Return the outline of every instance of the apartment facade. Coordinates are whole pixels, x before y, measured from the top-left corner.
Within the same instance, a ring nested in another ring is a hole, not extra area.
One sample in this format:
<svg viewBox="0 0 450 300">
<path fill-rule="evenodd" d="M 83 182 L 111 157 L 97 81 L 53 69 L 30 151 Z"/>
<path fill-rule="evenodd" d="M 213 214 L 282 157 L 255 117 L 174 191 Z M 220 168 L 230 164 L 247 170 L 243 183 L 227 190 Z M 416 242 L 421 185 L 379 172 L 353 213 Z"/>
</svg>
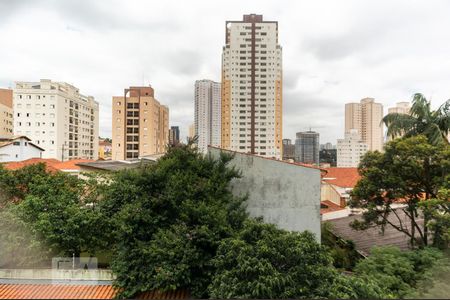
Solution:
<svg viewBox="0 0 450 300">
<path fill-rule="evenodd" d="M 278 42 L 278 21 L 264 21 L 262 15 L 244 15 L 243 21 L 226 21 L 226 34 L 222 57 L 222 127 L 221 146 L 226 149 L 280 159 L 282 155 L 282 49 Z"/>
<path fill-rule="evenodd" d="M 360 135 L 357 129 L 351 129 L 345 133 L 344 139 L 337 139 L 337 167 L 351 167 L 355 168 L 358 167 L 361 158 L 369 149 L 368 145 L 362 140 Z"/>
<path fill-rule="evenodd" d="M 92 96 L 86 96 L 80 93 L 78 88 L 65 82 L 57 82 L 42 78 L 39 82 L 17 82 L 14 91 L 14 135 L 26 135 L 37 145 L 45 150 L 42 155 L 43 158 L 53 158 L 64 161 L 74 159 L 98 159 L 99 111 L 99 105 Z"/>
<path fill-rule="evenodd" d="M 169 107 L 160 104 L 154 97 L 154 88 L 150 87 L 132 87 L 125 89 L 123 96 L 114 96 L 112 99 L 112 131 L 113 135 L 112 160 L 123 160 L 136 159 L 143 156 L 165 153 L 169 139 Z"/>
<path fill-rule="evenodd" d="M 219 147 L 221 146 L 221 83 L 209 80 L 199 80 L 195 82 L 195 119 L 194 123 L 195 129 L 195 135 L 197 135 L 197 145 L 199 150 L 204 153 L 207 153 L 207 149 L 208 145 Z"/>
<path fill-rule="evenodd" d="M 169 144 L 172 145 L 177 145 L 179 142 L 180 144 L 180 133 L 179 126 L 171 126 L 170 130 L 169 131 Z"/>
<path fill-rule="evenodd" d="M 302 163 L 319 165 L 319 133 L 312 131 L 307 131 L 305 132 L 300 132 L 296 133 L 295 150 L 295 160 Z"/>
<path fill-rule="evenodd" d="M 13 124 L 14 124 L 13 119 L 13 90 L 9 89 L 0 89 L 0 137 L 9 137 L 13 136 L 14 129 Z"/>
<path fill-rule="evenodd" d="M 353 129 L 357 130 L 361 138 L 368 146 L 369 150 L 373 151 L 377 150 L 382 152 L 384 141 L 384 134 L 382 121 L 383 115 L 383 105 L 375 102 L 374 98 L 364 98 L 358 103 L 347 103 L 345 106 L 345 133 Z"/>
</svg>

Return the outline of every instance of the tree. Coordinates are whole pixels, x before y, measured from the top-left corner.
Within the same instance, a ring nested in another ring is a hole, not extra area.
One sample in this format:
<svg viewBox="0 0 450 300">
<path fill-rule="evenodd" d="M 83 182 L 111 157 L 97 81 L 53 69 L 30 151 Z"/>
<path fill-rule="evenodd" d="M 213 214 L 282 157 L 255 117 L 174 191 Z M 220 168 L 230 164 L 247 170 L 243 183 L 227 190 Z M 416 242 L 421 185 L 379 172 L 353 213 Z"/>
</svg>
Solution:
<svg viewBox="0 0 450 300">
<path fill-rule="evenodd" d="M 421 135 L 425 135 L 430 143 L 434 145 L 444 144 L 448 144 L 447 136 L 450 130 L 450 100 L 448 100 L 441 105 L 438 110 L 432 111 L 431 108 L 431 104 L 421 93 L 416 93 L 413 97 L 412 106 L 409 114 L 390 113 L 383 118 L 383 121 L 387 127 L 387 135 L 393 138 L 400 135 L 404 135 L 406 137 Z"/>
<path fill-rule="evenodd" d="M 445 189 L 440 190 L 438 194 L 436 199 L 431 199 L 428 201 L 419 202 L 419 206 L 423 213 L 427 221 L 426 226 L 432 230 L 433 236 L 433 246 L 437 247 L 441 249 L 448 249 L 450 242 L 450 189 Z"/>
<path fill-rule="evenodd" d="M 385 289 L 385 293 L 395 298 L 403 298 L 414 291 L 419 281 L 425 279 L 427 273 L 442 262 L 445 262 L 442 252 L 432 248 L 426 248 L 422 250 L 408 251 L 402 252 L 399 248 L 393 247 L 374 247 L 371 251 L 371 255 L 358 263 L 355 269 L 355 276 L 361 280 L 366 279 L 377 284 Z"/>
<path fill-rule="evenodd" d="M 230 181 L 240 175 L 235 169 L 228 167 L 231 156 L 223 154 L 218 161 L 199 153 L 190 144 L 169 147 L 168 153 L 153 165 L 148 165 L 136 170 L 130 170 L 118 173 L 109 187 L 109 192 L 101 204 L 106 216 L 110 217 L 115 230 L 117 242 L 112 266 L 117 278 L 114 285 L 122 290 L 121 297 L 132 297 L 140 292 L 156 289 L 165 290 L 188 288 L 194 297 L 207 297 L 207 287 L 215 270 L 212 261 L 216 254 L 220 241 L 233 235 L 235 231 L 240 229 L 247 216 L 243 206 L 244 198 L 234 197 L 229 188 Z"/>
<path fill-rule="evenodd" d="M 12 171 L 1 169 L 0 180 L 0 185 L 5 187 L 4 200 L 4 205 L 0 212 L 1 216 L 0 237 L 3 249 L 8 249 L 0 254 L 5 261 L 15 252 L 15 256 L 8 264 L 22 267 L 43 264 L 49 265 L 51 256 L 58 255 L 78 256 L 86 251 L 93 255 L 97 250 L 107 248 L 105 239 L 108 235 L 108 229 L 97 203 L 101 193 L 101 186 L 95 179 L 81 180 L 76 177 L 60 172 L 47 172 L 43 163 Z"/>
<path fill-rule="evenodd" d="M 450 149 L 448 145 L 435 146 L 429 143 L 423 135 L 409 138 L 396 139 L 386 144 L 384 153 L 374 152 L 368 152 L 362 159 L 358 169 L 362 177 L 351 193 L 351 206 L 364 209 L 362 220 L 353 222 L 352 227 L 363 230 L 371 226 L 379 226 L 383 229 L 388 225 L 405 234 L 409 237 L 413 247 L 417 245 L 421 247 L 427 245 L 429 238 L 427 226 L 419 225 L 417 220 L 422 214 L 418 203 L 437 197 L 438 190 L 447 182 L 450 171 Z M 404 206 L 398 209 L 391 207 L 398 200 L 402 200 Z M 401 210 L 409 222 L 408 224 L 398 215 Z M 394 222 L 389 218 L 392 213 L 398 222 Z M 426 225 L 428 221 L 427 215 L 424 215 Z"/>
<path fill-rule="evenodd" d="M 212 298 L 303 298 L 328 297 L 327 286 L 333 281 L 335 274 L 331 258 L 325 247 L 320 245 L 315 239 L 314 235 L 308 232 L 300 233 L 282 230 L 271 224 L 265 224 L 259 221 L 249 220 L 241 232 L 237 235 L 221 242 L 214 264 L 217 269 L 209 289 Z"/>
</svg>

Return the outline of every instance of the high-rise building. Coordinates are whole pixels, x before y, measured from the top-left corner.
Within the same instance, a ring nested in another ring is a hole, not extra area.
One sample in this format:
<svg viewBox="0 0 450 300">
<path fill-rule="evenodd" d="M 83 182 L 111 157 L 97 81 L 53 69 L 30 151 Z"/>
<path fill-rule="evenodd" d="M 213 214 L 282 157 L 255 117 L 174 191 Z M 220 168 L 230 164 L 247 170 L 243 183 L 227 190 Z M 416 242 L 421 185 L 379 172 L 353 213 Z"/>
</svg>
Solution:
<svg viewBox="0 0 450 300">
<path fill-rule="evenodd" d="M 225 47 L 223 47 L 222 64 L 222 147 L 226 149 L 280 159 L 282 155 L 282 49 L 278 42 L 278 21 L 263 21 L 263 15 L 244 15 L 243 21 L 226 21 Z"/>
<path fill-rule="evenodd" d="M 187 140 L 188 142 L 194 138 L 195 136 L 195 123 L 193 123 L 189 125 L 188 131 L 188 135 Z"/>
<path fill-rule="evenodd" d="M 78 88 L 70 84 L 62 82 L 56 82 L 46 79 L 42 79 L 38 82 L 17 82 L 14 91 L 14 135 L 24 135 L 30 138 L 35 144 L 44 149 L 42 158 L 54 158 L 60 160 L 81 159 L 79 158 L 98 159 L 99 105 L 92 96 L 85 96 L 80 93 Z"/>
<path fill-rule="evenodd" d="M 382 152 L 384 141 L 384 136 L 382 120 L 383 116 L 383 108 L 382 104 L 378 103 L 377 104 L 373 98 L 364 98 L 358 103 L 347 103 L 345 106 L 345 132 L 356 129 L 361 138 L 367 145 L 371 151 L 377 150 Z"/>
<path fill-rule="evenodd" d="M 219 147 L 221 146 L 221 84 L 210 80 L 199 80 L 195 82 L 195 133 L 198 139 L 197 142 L 198 148 L 201 152 L 206 153 L 208 145 Z"/>
<path fill-rule="evenodd" d="M 295 161 L 310 164 L 319 164 L 319 133 L 312 131 L 308 131 L 304 132 L 300 132 L 296 133 L 295 150 Z"/>
<path fill-rule="evenodd" d="M 154 89 L 150 86 L 146 87 L 132 87 L 125 89 L 123 96 L 114 96 L 112 99 L 112 130 L 113 136 L 112 159 L 116 160 L 135 159 L 144 156 L 165 153 L 169 139 L 169 107 L 160 104 L 154 97 Z"/>
<path fill-rule="evenodd" d="M 180 141 L 180 133 L 179 126 L 171 126 L 170 130 L 169 131 L 169 144 L 172 145 L 177 145 Z"/>
<path fill-rule="evenodd" d="M 329 142 L 328 142 L 324 144 L 321 144 L 320 146 L 320 150 L 329 150 L 336 149 L 336 146 Z"/>
<path fill-rule="evenodd" d="M 388 112 L 389 114 L 393 113 L 404 114 L 410 114 L 410 111 L 411 107 L 410 102 L 397 102 L 395 107 L 388 108 Z M 387 140 L 389 141 L 392 140 L 392 136 L 387 136 Z M 400 137 L 404 134 L 397 134 L 399 135 L 395 135 L 395 138 Z"/>
<path fill-rule="evenodd" d="M 388 108 L 388 112 L 389 114 L 391 113 L 408 114 L 410 113 L 411 106 L 410 102 L 397 102 L 395 107 Z"/>
<path fill-rule="evenodd" d="M 295 158 L 295 145 L 293 144 L 292 143 L 291 139 L 284 139 L 282 140 L 283 150 L 283 160 L 287 160 L 291 159 L 294 160 Z"/>
<path fill-rule="evenodd" d="M 0 137 L 12 137 L 13 135 L 13 90 L 9 89 L 0 89 Z"/>
<path fill-rule="evenodd" d="M 368 151 L 368 146 L 361 138 L 359 133 L 357 129 L 351 129 L 345 133 L 345 139 L 337 139 L 337 167 L 358 167 L 360 162 L 360 158 Z"/>
</svg>

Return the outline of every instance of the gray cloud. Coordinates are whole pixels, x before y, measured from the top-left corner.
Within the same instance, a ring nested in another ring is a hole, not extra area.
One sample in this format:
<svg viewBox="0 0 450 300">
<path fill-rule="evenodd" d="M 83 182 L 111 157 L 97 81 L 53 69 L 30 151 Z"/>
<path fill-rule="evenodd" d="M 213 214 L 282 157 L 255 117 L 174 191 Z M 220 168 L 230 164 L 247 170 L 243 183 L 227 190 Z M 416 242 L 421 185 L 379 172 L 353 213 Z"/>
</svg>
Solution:
<svg viewBox="0 0 450 300">
<path fill-rule="evenodd" d="M 7 87 L 17 80 L 37 80 L 44 78 L 69 82 L 80 88 L 82 93 L 95 96 L 100 103 L 101 135 L 108 136 L 111 132 L 111 96 L 122 94 L 123 89 L 131 85 L 151 84 L 155 89 L 156 97 L 170 108 L 170 124 L 181 126 L 183 136 L 187 134 L 188 126 L 193 120 L 193 90 L 195 79 L 220 80 L 221 51 L 224 41 L 224 20 L 238 20 L 246 13 L 262 13 L 266 19 L 279 21 L 279 41 L 283 48 L 284 84 L 284 137 L 295 138 L 295 132 L 311 127 L 321 133 L 321 141 L 334 142 L 343 135 L 344 103 L 371 96 L 385 105 L 385 110 L 399 101 L 409 100 L 413 92 L 422 92 L 432 97 L 433 105 L 437 106 L 450 96 L 448 85 L 450 78 L 450 21 L 447 15 L 450 10 L 450 2 L 437 0 L 432 2 L 375 0 L 338 2 L 333 0 L 303 1 L 247 0 L 213 1 L 201 0 L 191 1 L 95 0 L 1 0 L 0 5 L 0 36 L 9 43 L 7 47 L 0 47 L 0 86 Z"/>
</svg>

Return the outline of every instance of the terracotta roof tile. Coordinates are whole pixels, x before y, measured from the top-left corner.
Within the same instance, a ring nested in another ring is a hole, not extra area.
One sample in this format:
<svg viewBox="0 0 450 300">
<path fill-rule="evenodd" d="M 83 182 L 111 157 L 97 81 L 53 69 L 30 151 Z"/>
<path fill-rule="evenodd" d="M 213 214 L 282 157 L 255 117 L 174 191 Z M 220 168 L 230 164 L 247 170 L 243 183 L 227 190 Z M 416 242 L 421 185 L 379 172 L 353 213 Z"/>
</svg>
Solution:
<svg viewBox="0 0 450 300">
<path fill-rule="evenodd" d="M 92 285 L 42 284 L 0 284 L 0 299 L 114 299 L 118 291 L 111 285 Z M 187 290 L 180 290 L 164 292 L 155 291 L 140 293 L 135 299 L 187 299 L 191 297 Z"/>
<path fill-rule="evenodd" d="M 32 158 L 27 160 L 16 162 L 14 162 L 4 163 L 5 168 L 9 170 L 14 170 L 22 168 L 26 166 L 27 166 L 39 163 L 45 163 L 46 165 L 47 171 L 54 171 L 58 170 L 53 166 L 56 164 L 61 162 L 55 159 L 54 159 Z"/>
<path fill-rule="evenodd" d="M 361 177 L 358 172 L 358 169 L 356 168 L 332 167 L 334 168 L 327 168 L 326 170 L 328 173 L 322 179 L 326 182 L 340 187 L 347 188 L 353 188 Z"/>
<path fill-rule="evenodd" d="M 321 201 L 321 206 L 320 213 L 321 215 L 327 213 L 342 210 L 346 209 L 338 205 L 329 200 L 323 200 L 325 201 Z M 322 204 L 324 206 L 326 206 L 326 208 L 322 208 Z"/>
<path fill-rule="evenodd" d="M 55 168 L 59 170 L 79 170 L 80 168 L 80 166 L 76 165 L 79 163 L 94 162 L 94 160 L 86 159 L 73 159 L 75 160 L 70 160 L 63 162 L 59 162 L 52 166 Z"/>
</svg>

